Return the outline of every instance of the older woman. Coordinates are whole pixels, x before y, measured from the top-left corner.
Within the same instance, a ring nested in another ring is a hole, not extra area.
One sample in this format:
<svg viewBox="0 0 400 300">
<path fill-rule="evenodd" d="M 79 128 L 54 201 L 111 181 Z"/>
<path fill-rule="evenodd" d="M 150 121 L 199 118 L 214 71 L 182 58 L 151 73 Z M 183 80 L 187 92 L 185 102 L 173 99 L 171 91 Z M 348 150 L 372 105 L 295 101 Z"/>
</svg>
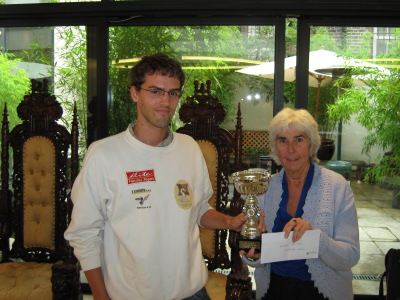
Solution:
<svg viewBox="0 0 400 300">
<path fill-rule="evenodd" d="M 359 261 L 359 237 L 357 216 L 353 193 L 347 181 L 340 175 L 317 164 L 316 152 L 320 144 L 320 138 L 318 134 L 318 125 L 306 110 L 296 110 L 285 108 L 274 117 L 270 124 L 270 140 L 275 161 L 283 167 L 280 172 L 272 176 L 267 192 L 259 198 L 260 207 L 265 213 L 265 224 L 268 232 L 283 232 L 286 239 L 293 230 L 293 242 L 299 241 L 306 230 L 317 229 L 321 231 L 319 246 L 319 257 L 315 259 L 283 261 L 265 264 L 260 264 L 259 254 L 255 254 L 253 249 L 245 254 L 242 250 L 243 258 L 249 265 L 256 267 L 255 274 L 257 299 L 271 299 L 276 300 L 305 299 L 310 300 L 315 299 L 348 300 L 353 299 L 351 268 Z"/>
</svg>

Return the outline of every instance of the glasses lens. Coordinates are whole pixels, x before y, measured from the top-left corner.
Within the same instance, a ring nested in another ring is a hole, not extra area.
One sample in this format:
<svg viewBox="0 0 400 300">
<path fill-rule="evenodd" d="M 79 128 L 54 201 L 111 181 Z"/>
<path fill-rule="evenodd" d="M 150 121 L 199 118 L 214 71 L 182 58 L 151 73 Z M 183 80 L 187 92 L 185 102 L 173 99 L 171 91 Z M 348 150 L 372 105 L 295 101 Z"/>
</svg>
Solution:
<svg viewBox="0 0 400 300">
<path fill-rule="evenodd" d="M 140 88 L 150 93 L 152 97 L 158 98 L 163 96 L 166 94 L 171 97 L 174 98 L 180 98 L 182 95 L 182 91 L 177 90 L 167 91 L 166 91 L 162 89 L 150 89 Z"/>
<path fill-rule="evenodd" d="M 170 91 L 169 94 L 171 97 L 176 98 L 180 98 L 182 96 L 182 92 L 180 91 Z"/>
</svg>

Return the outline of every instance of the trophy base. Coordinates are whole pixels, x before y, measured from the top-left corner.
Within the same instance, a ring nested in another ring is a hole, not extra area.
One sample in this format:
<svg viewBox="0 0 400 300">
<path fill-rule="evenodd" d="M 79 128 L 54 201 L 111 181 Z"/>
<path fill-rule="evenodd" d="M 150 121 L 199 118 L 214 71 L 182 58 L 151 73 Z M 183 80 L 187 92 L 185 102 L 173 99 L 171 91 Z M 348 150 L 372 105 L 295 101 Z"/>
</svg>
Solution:
<svg viewBox="0 0 400 300">
<path fill-rule="evenodd" d="M 260 253 L 261 251 L 261 235 L 260 237 L 252 238 L 247 238 L 240 235 L 239 235 L 237 243 L 238 243 L 238 246 L 239 250 L 243 250 L 247 252 L 251 249 L 254 248 L 256 253 Z"/>
</svg>

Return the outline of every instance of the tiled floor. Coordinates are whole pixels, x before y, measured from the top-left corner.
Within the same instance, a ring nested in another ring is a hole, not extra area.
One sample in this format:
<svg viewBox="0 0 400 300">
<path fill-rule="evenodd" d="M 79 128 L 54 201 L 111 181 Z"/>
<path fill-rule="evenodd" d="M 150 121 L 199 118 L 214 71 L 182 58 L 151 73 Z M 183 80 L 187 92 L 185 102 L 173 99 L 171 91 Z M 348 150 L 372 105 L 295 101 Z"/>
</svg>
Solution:
<svg viewBox="0 0 400 300">
<path fill-rule="evenodd" d="M 379 187 L 379 185 L 374 185 L 367 183 L 361 183 L 353 182 L 351 185 L 356 198 L 356 204 L 359 221 L 361 256 L 359 263 L 352 269 L 355 276 L 353 284 L 355 294 L 371 294 L 378 295 L 379 283 L 377 279 L 384 271 L 384 257 L 387 251 L 391 248 L 396 248 L 400 249 L 400 209 L 396 209 L 392 208 L 393 191 Z M 362 275 L 371 275 L 369 276 L 360 276 Z"/>
<path fill-rule="evenodd" d="M 361 256 L 359 263 L 353 268 L 354 278 L 353 285 L 355 294 L 378 295 L 379 287 L 379 276 L 384 272 L 384 257 L 386 252 L 391 248 L 396 248 L 400 249 L 400 209 L 396 209 L 392 208 L 393 191 L 382 188 L 378 185 L 361 182 L 353 181 L 351 186 L 355 195 L 359 221 Z M 89 300 L 93 298 L 89 295 L 85 295 L 83 300 Z"/>
<path fill-rule="evenodd" d="M 358 216 L 360 237 L 360 252 L 361 254 L 359 263 L 352 269 L 354 275 L 353 286 L 355 294 L 368 295 L 378 295 L 379 291 L 379 279 L 384 270 L 384 256 L 390 248 L 395 248 L 400 249 L 400 209 L 396 209 L 392 208 L 393 191 L 383 188 L 376 184 L 372 184 L 363 182 L 357 182 L 356 180 L 351 182 L 351 186 L 355 196 Z M 255 283 L 253 279 L 253 289 Z"/>
</svg>

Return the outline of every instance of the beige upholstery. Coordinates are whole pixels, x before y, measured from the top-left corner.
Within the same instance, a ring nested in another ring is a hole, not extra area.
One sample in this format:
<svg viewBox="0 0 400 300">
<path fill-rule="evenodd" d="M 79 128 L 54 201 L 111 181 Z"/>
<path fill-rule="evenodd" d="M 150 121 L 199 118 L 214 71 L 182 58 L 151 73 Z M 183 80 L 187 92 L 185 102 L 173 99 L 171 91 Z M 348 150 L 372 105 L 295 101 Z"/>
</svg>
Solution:
<svg viewBox="0 0 400 300">
<path fill-rule="evenodd" d="M 25 248 L 41 247 L 44 248 L 55 249 L 55 200 L 55 148 L 54 143 L 49 139 L 43 136 L 33 136 L 25 141 L 22 154 L 23 160 L 23 239 Z M 1 284 L 0 293 L 0 299 L 15 300 L 27 299 L 32 300 L 38 299 L 39 300 L 52 299 L 52 286 L 51 282 L 52 268 L 52 263 L 37 263 L 31 262 L 19 263 L 0 263 L 0 280 Z"/>
<path fill-rule="evenodd" d="M 52 299 L 51 274 L 51 268 L 53 264 L 47 263 L 4 263 L 0 265 L 0 282 L 2 283 L 0 287 L 0 299 L 15 300 L 45 300 Z"/>
<path fill-rule="evenodd" d="M 225 300 L 226 294 L 226 290 L 227 276 L 220 273 L 210 271 L 208 272 L 209 278 L 206 284 L 206 288 L 209 295 L 212 300 Z"/>
<path fill-rule="evenodd" d="M 217 172 L 218 156 L 218 152 L 215 146 L 211 142 L 204 140 L 197 140 L 198 143 L 203 153 L 207 166 L 211 183 L 213 190 L 216 191 L 217 185 Z M 204 228 L 200 228 L 200 238 L 202 247 L 202 251 L 203 255 L 214 258 L 215 254 L 215 230 L 208 229 Z M 211 198 L 210 197 L 209 203 L 211 207 L 216 208 L 216 196 L 215 192 Z"/>
<path fill-rule="evenodd" d="M 206 140 L 197 140 L 198 143 L 203 153 L 207 166 L 212 187 L 215 192 L 217 189 L 218 151 L 214 144 Z M 226 288 L 227 276 L 222 274 L 211 271 L 207 272 L 209 277 L 206 286 L 207 291 L 212 300 L 225 299 L 226 293 Z M 212 258 L 216 257 L 215 245 L 216 231 L 211 229 L 200 228 L 200 236 L 203 255 Z M 216 193 L 214 192 L 213 196 L 210 198 L 209 203 L 211 207 L 216 208 Z"/>
<path fill-rule="evenodd" d="M 49 93 L 48 79 L 41 81 L 32 80 L 31 92 L 24 96 L 16 109 L 21 122 L 10 131 L 9 126 L 7 107 L 4 107 L 1 134 L 1 178 L 10 180 L 2 180 L 0 194 L 0 300 L 51 300 L 82 300 L 79 264 L 64 236 L 71 214 L 72 205 L 69 192 L 78 173 L 79 165 L 78 147 L 79 133 L 76 103 L 73 110 L 71 131 L 56 121 L 62 117 L 63 109 L 55 96 Z M 9 159 L 12 152 L 12 160 Z"/>
<path fill-rule="evenodd" d="M 24 223 L 24 248 L 37 247 L 41 247 L 55 249 L 54 233 L 55 227 L 55 204 L 54 200 L 55 196 L 55 148 L 53 142 L 48 138 L 41 136 L 34 136 L 26 141 L 23 148 L 23 178 L 24 182 L 23 191 Z"/>
<path fill-rule="evenodd" d="M 238 105 L 236 130 L 233 134 L 220 127 L 226 116 L 226 110 L 217 97 L 213 96 L 210 79 L 203 84 L 196 80 L 194 84 L 194 94 L 186 99 L 179 109 L 179 117 L 184 125 L 177 129 L 178 133 L 189 135 L 197 141 L 201 149 L 207 165 L 210 181 L 214 192 L 208 203 L 217 211 L 230 215 L 236 215 L 242 211 L 242 201 L 239 194 L 235 193 L 232 199 L 229 199 L 229 175 L 233 172 L 242 168 L 242 134 L 240 103 Z M 233 299 L 250 300 L 252 296 L 251 283 L 247 268 L 241 260 L 236 244 L 236 233 L 228 230 L 212 230 L 200 228 L 200 236 L 203 254 L 208 269 L 209 278 L 206 285 L 207 292 L 213 300 L 224 299 Z M 229 275 L 221 274 L 220 270 L 226 271 Z M 234 162 L 230 163 L 232 153 Z"/>
</svg>

